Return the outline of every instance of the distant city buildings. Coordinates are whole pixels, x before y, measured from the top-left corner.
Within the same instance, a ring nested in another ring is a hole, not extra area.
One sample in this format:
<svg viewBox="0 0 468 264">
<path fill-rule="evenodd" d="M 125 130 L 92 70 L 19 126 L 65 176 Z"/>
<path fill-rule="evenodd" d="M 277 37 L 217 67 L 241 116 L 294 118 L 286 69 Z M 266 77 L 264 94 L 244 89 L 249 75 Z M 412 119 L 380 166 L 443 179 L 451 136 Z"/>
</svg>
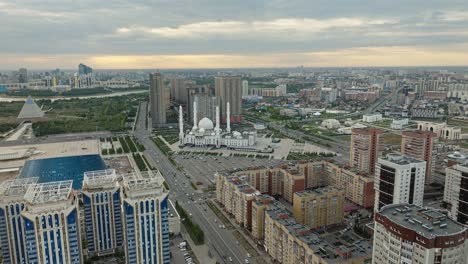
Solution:
<svg viewBox="0 0 468 264">
<path fill-rule="evenodd" d="M 231 123 L 240 123 L 242 120 L 242 85 L 240 76 L 219 76 L 215 78 L 215 96 L 219 97 L 220 102 L 221 116 L 221 122 L 226 122 L 227 115 L 227 111 L 226 107 L 227 103 L 230 103 L 230 112 Z"/>
<path fill-rule="evenodd" d="M 248 96 L 249 94 L 249 84 L 247 80 L 243 80 L 242 83 L 242 96 Z"/>
<path fill-rule="evenodd" d="M 375 198 L 374 211 L 378 211 L 387 205 L 402 203 L 414 204 L 419 206 L 423 206 L 423 199 L 425 179 L 426 161 L 418 160 L 411 157 L 395 153 L 396 154 L 389 154 L 385 157 L 379 158 L 376 166 L 375 177 Z"/>
<path fill-rule="evenodd" d="M 28 81 L 28 76 L 27 69 L 25 68 L 20 68 L 18 71 L 18 82 L 21 83 L 27 83 Z"/>
<path fill-rule="evenodd" d="M 166 91 L 164 84 L 163 77 L 160 73 L 152 73 L 149 75 L 150 81 L 150 110 L 153 126 L 157 126 L 162 125 L 166 123 L 166 103 L 167 103 L 165 95 Z"/>
<path fill-rule="evenodd" d="M 84 64 L 80 63 L 78 66 L 78 74 L 80 75 L 84 75 L 91 74 L 93 71 L 94 70 L 90 67 Z"/>
</svg>

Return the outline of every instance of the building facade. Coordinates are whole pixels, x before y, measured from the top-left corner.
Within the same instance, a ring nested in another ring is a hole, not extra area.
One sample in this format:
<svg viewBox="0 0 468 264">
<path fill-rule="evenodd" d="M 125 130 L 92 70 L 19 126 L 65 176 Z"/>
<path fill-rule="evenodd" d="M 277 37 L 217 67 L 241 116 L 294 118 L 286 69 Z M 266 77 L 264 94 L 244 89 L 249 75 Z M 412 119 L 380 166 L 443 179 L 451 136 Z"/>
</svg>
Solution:
<svg viewBox="0 0 468 264">
<path fill-rule="evenodd" d="M 165 264 L 170 263 L 169 232 L 168 213 L 168 192 L 164 190 L 163 183 L 164 180 L 159 172 L 155 173 L 151 172 L 133 173 L 122 175 L 123 233 L 124 234 L 126 262 L 128 264 L 138 263 L 140 264 L 161 263 Z"/>
<path fill-rule="evenodd" d="M 84 173 L 83 187 L 82 192 L 84 211 L 85 232 L 88 248 L 89 255 L 96 255 L 101 256 L 115 253 L 117 249 L 121 248 L 123 243 L 122 230 L 121 193 L 115 170 L 109 169 L 110 170 L 90 171 Z"/>
<path fill-rule="evenodd" d="M 372 263 L 376 264 L 387 263 L 421 263 L 425 264 L 436 263 L 467 263 L 468 255 L 468 230 L 462 225 L 448 218 L 442 213 L 433 209 L 420 207 L 415 205 L 407 204 L 397 204 L 393 205 L 387 205 L 375 214 L 375 222 Z"/>
<path fill-rule="evenodd" d="M 382 150 L 383 144 L 383 131 L 379 129 L 375 128 L 357 128 L 352 130 L 351 142 L 350 155 L 350 166 L 358 169 L 366 173 L 373 174 L 375 171 L 375 164 Z"/>
<path fill-rule="evenodd" d="M 332 225 L 341 224 L 344 218 L 344 191 L 331 187 L 313 189 L 294 193 L 293 212 L 293 217 L 300 223 L 306 225 L 313 229 L 321 228 Z"/>
<path fill-rule="evenodd" d="M 431 174 L 434 169 L 434 155 L 433 157 L 434 139 L 436 138 L 436 134 L 432 132 L 426 131 L 421 131 L 417 130 L 415 131 L 406 131 L 402 132 L 401 153 L 407 155 L 416 159 L 426 161 L 426 169 L 425 182 L 428 183 L 432 182 Z"/>
<path fill-rule="evenodd" d="M 17 264 L 28 263 L 29 261 L 25 246 L 25 233 L 24 222 L 21 216 L 21 214 L 25 207 L 25 203 L 24 196 L 31 185 L 37 182 L 38 178 L 22 178 L 3 182 L 0 186 L 0 246 L 2 250 L 3 264 Z"/>
<path fill-rule="evenodd" d="M 446 167 L 446 173 L 444 193 L 444 200 L 449 206 L 450 213 L 453 219 L 454 219 L 460 223 L 467 225 L 468 223 L 468 162 L 463 164 L 456 164 L 451 167 Z"/>
<path fill-rule="evenodd" d="M 73 180 L 68 181 L 52 182 L 35 184 L 30 186 L 25 196 L 26 204 L 25 208 L 21 214 L 24 221 L 25 237 L 25 244 L 28 260 L 27 264 L 57 263 L 70 264 L 79 264 L 83 263 L 83 259 L 79 223 L 79 216 L 78 201 L 76 193 L 72 189 Z"/>
<path fill-rule="evenodd" d="M 151 115 L 153 126 L 157 126 L 166 123 L 166 108 L 167 104 L 166 97 L 166 90 L 164 85 L 163 76 L 159 73 L 152 73 L 149 75 L 150 87 L 149 86 L 150 94 L 150 103 Z"/>
<path fill-rule="evenodd" d="M 416 204 L 414 205 L 423 206 L 423 201 L 425 178 L 426 162 L 407 156 L 399 154 L 389 154 L 383 158 L 379 158 L 376 166 L 375 179 L 375 198 L 374 211 L 378 211 L 383 207 L 387 205 L 403 203 Z"/>
</svg>

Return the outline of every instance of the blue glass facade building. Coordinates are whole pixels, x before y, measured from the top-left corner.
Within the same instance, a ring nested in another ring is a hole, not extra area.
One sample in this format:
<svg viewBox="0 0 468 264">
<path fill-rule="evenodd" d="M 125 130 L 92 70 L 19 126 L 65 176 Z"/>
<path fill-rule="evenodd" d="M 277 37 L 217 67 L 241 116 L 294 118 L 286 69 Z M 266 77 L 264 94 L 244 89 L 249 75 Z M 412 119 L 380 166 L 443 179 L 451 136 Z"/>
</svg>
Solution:
<svg viewBox="0 0 468 264">
<path fill-rule="evenodd" d="M 88 243 L 88 251 L 90 255 L 98 255 L 100 256 L 115 253 L 116 249 L 122 248 L 122 223 L 120 187 L 114 170 L 103 170 L 99 171 L 91 171 L 84 174 L 83 188 L 82 193 L 84 210 L 86 239 Z"/>
<path fill-rule="evenodd" d="M 123 191 L 123 211 L 124 209 L 123 223 L 125 239 L 125 251 L 128 264 L 139 263 L 140 264 L 170 263 L 169 233 L 168 210 L 168 194 L 157 179 L 150 176 L 148 177 L 132 175 L 128 177 L 124 176 Z"/>
</svg>

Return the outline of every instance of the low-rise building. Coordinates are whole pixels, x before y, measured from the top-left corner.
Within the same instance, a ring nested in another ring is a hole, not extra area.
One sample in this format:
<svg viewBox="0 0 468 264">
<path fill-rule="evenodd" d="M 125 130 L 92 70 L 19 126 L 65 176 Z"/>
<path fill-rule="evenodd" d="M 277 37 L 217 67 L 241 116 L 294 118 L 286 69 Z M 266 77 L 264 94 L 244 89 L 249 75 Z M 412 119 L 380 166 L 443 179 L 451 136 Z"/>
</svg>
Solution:
<svg viewBox="0 0 468 264">
<path fill-rule="evenodd" d="M 313 229 L 319 228 L 342 223 L 344 218 L 344 191 L 333 187 L 326 187 L 314 189 L 294 193 L 293 214 L 294 218 L 300 223 L 308 226 Z"/>
<path fill-rule="evenodd" d="M 383 120 L 382 115 L 383 114 L 365 114 L 364 116 L 363 114 L 362 121 L 365 122 L 370 123 L 382 121 Z"/>
<path fill-rule="evenodd" d="M 399 130 L 403 129 L 404 126 L 408 125 L 409 121 L 409 119 L 405 118 L 403 119 L 393 119 L 393 120 L 390 126 L 393 129 Z"/>
<path fill-rule="evenodd" d="M 462 139 L 461 134 L 461 128 L 459 127 L 449 126 L 445 123 L 439 123 L 423 121 L 419 121 L 418 120 L 417 125 L 418 130 L 427 131 L 433 132 L 436 133 L 439 138 L 447 140 L 458 140 Z"/>
<path fill-rule="evenodd" d="M 335 119 L 326 119 L 322 121 L 321 126 L 326 128 L 329 129 L 337 129 L 341 126 L 339 121 Z"/>
</svg>

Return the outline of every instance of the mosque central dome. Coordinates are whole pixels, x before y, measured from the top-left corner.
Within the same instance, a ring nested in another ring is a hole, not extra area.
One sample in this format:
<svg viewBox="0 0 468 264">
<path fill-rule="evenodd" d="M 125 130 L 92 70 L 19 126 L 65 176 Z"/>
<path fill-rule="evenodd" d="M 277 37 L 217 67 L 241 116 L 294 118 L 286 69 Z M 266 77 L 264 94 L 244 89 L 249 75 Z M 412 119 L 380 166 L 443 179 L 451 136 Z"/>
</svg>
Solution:
<svg viewBox="0 0 468 264">
<path fill-rule="evenodd" d="M 208 130 L 212 130 L 214 127 L 214 125 L 212 121 L 208 118 L 205 117 L 201 119 L 198 124 L 198 128 L 201 129 L 203 128 L 205 131 Z"/>
</svg>

